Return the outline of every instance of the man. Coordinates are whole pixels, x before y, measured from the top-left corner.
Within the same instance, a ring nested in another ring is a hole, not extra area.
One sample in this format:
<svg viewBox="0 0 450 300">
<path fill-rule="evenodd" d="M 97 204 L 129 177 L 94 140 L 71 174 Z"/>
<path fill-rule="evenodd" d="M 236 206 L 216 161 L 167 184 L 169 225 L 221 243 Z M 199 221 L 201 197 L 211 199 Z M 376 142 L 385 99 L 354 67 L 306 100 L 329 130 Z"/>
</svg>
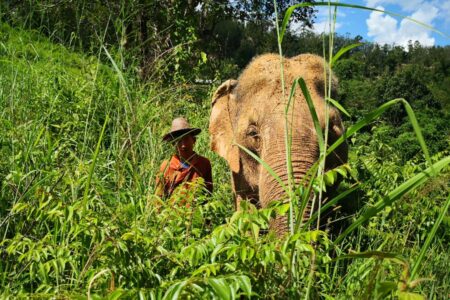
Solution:
<svg viewBox="0 0 450 300">
<path fill-rule="evenodd" d="M 160 167 L 160 173 L 157 179 L 157 185 L 156 194 L 164 198 L 170 198 L 174 191 L 180 189 L 189 190 L 190 185 L 199 181 L 199 178 L 203 178 L 204 183 L 207 190 L 212 193 L 213 189 L 213 185 L 211 167 L 210 161 L 206 158 L 197 154 L 193 149 L 196 141 L 196 137 L 202 130 L 198 128 L 191 128 L 188 122 L 185 118 L 180 117 L 173 120 L 170 132 L 163 136 L 163 141 L 173 143 L 175 146 L 176 153 L 172 156 L 170 160 L 165 160 Z"/>
</svg>

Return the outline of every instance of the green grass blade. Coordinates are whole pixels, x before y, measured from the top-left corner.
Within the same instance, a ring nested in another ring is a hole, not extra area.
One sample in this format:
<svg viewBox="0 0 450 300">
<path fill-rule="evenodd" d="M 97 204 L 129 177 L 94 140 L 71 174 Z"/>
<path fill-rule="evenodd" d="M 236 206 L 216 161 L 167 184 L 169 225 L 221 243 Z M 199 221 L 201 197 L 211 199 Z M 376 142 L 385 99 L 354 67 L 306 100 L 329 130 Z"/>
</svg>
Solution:
<svg viewBox="0 0 450 300">
<path fill-rule="evenodd" d="M 320 212 L 321 213 L 325 212 L 328 209 L 343 199 L 344 199 L 350 194 L 359 189 L 359 185 L 354 184 L 354 186 L 338 195 L 321 207 Z M 316 211 L 305 224 L 304 226 L 308 226 L 319 216 L 319 212 L 317 211 Z"/>
<path fill-rule="evenodd" d="M 109 115 L 107 115 L 104 122 L 101 133 L 98 140 L 96 147 L 91 165 L 89 171 L 89 173 L 85 188 L 83 199 L 84 207 L 87 208 L 87 202 L 89 191 L 91 181 L 92 177 L 95 167 L 98 155 L 100 150 L 101 142 L 102 142 L 106 126 L 109 120 Z"/>
<path fill-rule="evenodd" d="M 295 80 L 292 85 L 290 93 L 285 109 L 285 136 L 286 158 L 286 163 L 288 174 L 289 197 L 290 201 L 289 219 L 289 223 L 290 233 L 293 234 L 294 232 L 294 209 L 297 205 L 296 197 L 294 196 L 295 190 L 295 184 L 293 167 L 292 162 L 292 133 L 293 125 L 289 126 L 289 110 L 292 104 L 293 107 L 295 103 L 291 100 L 295 98 L 294 97 L 297 83 Z M 294 106 L 291 111 L 294 112 Z"/>
<path fill-rule="evenodd" d="M 340 49 L 333 57 L 330 63 L 330 67 L 334 67 L 333 66 L 340 57 L 344 54 L 352 49 L 360 46 L 364 44 L 365 43 L 356 43 L 354 44 L 348 45 Z"/>
<path fill-rule="evenodd" d="M 297 4 L 292 6 L 287 9 L 284 17 L 283 20 L 281 28 L 281 31 L 278 38 L 278 42 L 281 46 L 283 38 L 285 34 L 289 20 L 291 16 L 295 9 L 303 7 L 313 6 L 315 4 L 311 3 L 300 3 L 302 4 Z"/>
<path fill-rule="evenodd" d="M 297 79 L 299 85 L 304 95 L 313 120 L 314 125 L 318 139 L 319 149 L 320 149 L 320 153 L 323 153 L 325 149 L 325 145 L 323 133 L 320 124 L 311 96 L 305 82 L 303 78 L 298 78 L 300 79 Z"/>
<path fill-rule="evenodd" d="M 317 136 L 318 143 L 320 152 L 320 156 L 318 168 L 317 175 L 322 182 L 323 180 L 323 174 L 325 169 L 326 143 L 327 133 L 325 130 L 325 137 L 320 123 L 315 109 L 314 104 L 308 89 L 305 82 L 303 78 L 298 79 L 298 84 L 299 84 L 308 106 L 314 125 Z M 321 202 L 322 195 L 322 191 L 319 191 L 319 195 L 318 199 L 319 207 Z M 311 205 L 311 209 L 314 209 L 315 205 L 316 198 L 314 197 Z M 328 114 L 328 112 L 325 113 Z"/>
<path fill-rule="evenodd" d="M 408 264 L 408 261 L 401 255 L 396 253 L 377 251 L 367 251 L 363 252 L 351 252 L 350 254 L 342 255 L 336 258 L 336 260 L 344 259 L 365 258 L 369 258 L 388 259 L 394 259 L 403 263 L 404 264 Z"/>
<path fill-rule="evenodd" d="M 327 100 L 329 102 L 333 104 L 333 106 L 334 106 L 340 111 L 346 115 L 346 116 L 351 117 L 351 115 L 347 112 L 343 106 L 338 103 L 340 102 L 337 102 L 337 101 L 333 99 L 328 97 Z"/>
<path fill-rule="evenodd" d="M 126 90 L 127 92 L 126 86 L 126 82 L 122 72 L 121 71 L 117 65 L 117 64 L 107 49 L 102 44 L 102 48 L 110 61 L 119 78 L 121 84 L 125 92 Z"/>
<path fill-rule="evenodd" d="M 336 142 L 329 147 L 326 154 L 327 156 L 331 153 L 348 138 L 370 123 L 376 119 L 388 109 L 393 106 L 399 103 L 403 104 L 407 112 L 408 117 L 412 125 L 418 141 L 421 147 L 427 161 L 430 166 L 432 166 L 432 164 L 428 149 L 425 143 L 420 127 L 413 111 L 411 107 L 407 101 L 403 98 L 399 98 L 387 102 L 368 114 L 361 120 L 352 126 L 348 128 L 346 132 L 342 136 L 336 140 Z"/>
<path fill-rule="evenodd" d="M 287 195 L 289 194 L 289 190 L 288 189 L 281 179 L 266 162 L 259 157 L 254 153 L 245 147 L 239 144 L 233 144 L 237 146 L 249 155 L 264 167 L 264 168 L 280 185 L 286 193 Z"/>
<path fill-rule="evenodd" d="M 412 108 L 408 102 L 404 100 L 402 102 L 404 106 L 415 133 L 418 141 L 421 147 L 427 161 L 430 166 L 432 166 L 431 158 L 430 157 L 429 152 L 422 134 L 422 132 L 419 125 L 416 117 Z"/>
<path fill-rule="evenodd" d="M 413 281 L 420 270 L 421 263 L 425 257 L 425 253 L 427 252 L 432 240 L 433 240 L 440 225 L 449 209 L 450 205 L 450 195 L 449 195 L 444 205 L 444 207 L 441 211 L 436 221 L 427 237 L 426 241 L 422 247 L 418 257 L 412 269 L 410 279 Z"/>
<path fill-rule="evenodd" d="M 348 234 L 368 220 L 377 214 L 407 193 L 415 189 L 430 179 L 435 172 L 438 172 L 448 165 L 450 164 L 450 156 L 449 156 L 442 159 L 420 173 L 416 175 L 399 186 L 389 193 L 388 195 L 371 207 L 344 231 L 334 242 L 335 246 L 336 245 L 345 238 Z"/>
<path fill-rule="evenodd" d="M 170 300 L 174 299 L 178 299 L 180 296 L 182 291 L 187 284 L 189 282 L 185 281 L 181 281 L 171 285 L 162 298 L 163 299 L 170 299 Z"/>
<path fill-rule="evenodd" d="M 298 232 L 301 226 L 302 225 L 304 212 L 310 200 L 310 197 L 312 190 L 314 180 L 313 179 L 315 176 L 312 174 L 316 174 L 319 167 L 319 161 L 317 161 L 308 171 L 303 180 L 304 181 L 309 177 L 310 179 L 306 188 L 303 192 L 302 195 L 300 202 L 300 207 L 297 214 L 297 219 L 296 217 L 297 222 L 295 225 L 295 231 L 293 232 Z M 301 181 L 299 184 L 299 189 L 303 184 Z M 306 226 L 302 226 L 302 228 L 307 228 Z"/>
<path fill-rule="evenodd" d="M 376 119 L 389 108 L 394 105 L 401 101 L 399 99 L 395 99 L 383 104 L 379 107 L 368 114 L 361 120 L 347 129 L 345 133 L 333 144 L 327 149 L 327 156 L 332 152 L 339 146 L 348 138 L 352 136 L 362 128 L 366 126 Z"/>
<path fill-rule="evenodd" d="M 294 195 L 295 185 L 293 174 L 292 159 L 291 151 L 292 137 L 292 126 L 289 130 L 288 113 L 291 102 L 295 93 L 295 83 L 291 88 L 291 92 L 286 105 L 285 112 L 285 136 L 286 158 L 286 163 L 288 176 L 289 200 L 289 230 L 292 235 L 294 232 L 294 204 L 293 202 L 295 199 Z M 280 74 L 282 93 L 282 101 L 284 104 L 285 94 L 284 64 L 284 62 L 282 47 L 281 43 L 278 43 L 279 54 L 280 58 Z M 278 41 L 280 37 L 280 30 L 278 17 L 277 2 L 276 0 L 273 0 L 274 9 L 276 21 L 276 29 Z"/>
<path fill-rule="evenodd" d="M 134 113 L 130 99 L 128 90 L 125 78 L 124 78 L 123 74 L 117 65 L 117 64 L 107 49 L 102 45 L 102 48 L 106 54 L 118 76 L 120 84 L 121 84 L 123 90 L 131 113 L 134 114 Z"/>
</svg>

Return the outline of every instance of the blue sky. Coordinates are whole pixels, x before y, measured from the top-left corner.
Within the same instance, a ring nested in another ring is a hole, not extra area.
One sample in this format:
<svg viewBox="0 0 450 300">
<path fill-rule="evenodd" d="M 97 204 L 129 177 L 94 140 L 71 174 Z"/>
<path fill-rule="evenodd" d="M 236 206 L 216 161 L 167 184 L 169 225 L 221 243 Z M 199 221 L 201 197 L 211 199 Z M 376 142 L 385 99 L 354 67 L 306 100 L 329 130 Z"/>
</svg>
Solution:
<svg viewBox="0 0 450 300">
<path fill-rule="evenodd" d="M 392 44 L 406 46 L 409 40 L 413 41 L 417 40 L 423 45 L 431 46 L 436 45 L 450 45 L 450 0 L 343 0 L 339 3 L 345 3 L 366 6 L 396 13 L 407 16 L 431 26 L 447 35 L 447 37 L 440 35 L 411 21 L 381 13 L 364 10 L 338 7 L 336 26 L 336 32 L 344 35 L 348 33 L 351 37 L 361 35 L 365 40 L 382 44 Z M 315 25 L 313 30 L 319 33 L 324 31 L 324 28 L 328 33 L 328 19 L 329 11 L 328 7 L 318 7 L 318 11 Z"/>
</svg>

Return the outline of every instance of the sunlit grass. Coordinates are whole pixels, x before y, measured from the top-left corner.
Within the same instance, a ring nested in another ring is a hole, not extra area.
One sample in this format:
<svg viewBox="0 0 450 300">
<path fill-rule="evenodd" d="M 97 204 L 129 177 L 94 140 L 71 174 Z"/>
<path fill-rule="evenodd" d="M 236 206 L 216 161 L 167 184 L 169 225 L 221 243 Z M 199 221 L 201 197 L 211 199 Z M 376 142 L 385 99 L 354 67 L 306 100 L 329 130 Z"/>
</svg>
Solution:
<svg viewBox="0 0 450 300">
<path fill-rule="evenodd" d="M 331 241 L 328 233 L 308 227 L 320 218 L 318 210 L 304 227 L 299 220 L 310 194 L 324 186 L 313 179 L 319 166 L 312 167 L 309 183 L 304 189 L 280 182 L 296 201 L 289 204 L 273 203 L 269 208 L 258 210 L 245 202 L 240 212 L 234 212 L 228 169 L 224 161 L 209 150 L 209 139 L 205 132 L 198 138 L 196 150 L 212 159 L 216 192 L 211 198 L 195 197 L 192 210 L 164 202 L 154 195 L 154 180 L 160 162 L 174 151 L 160 141 L 174 116 L 185 115 L 194 126 L 207 129 L 209 110 L 208 91 L 182 85 L 163 88 L 156 82 L 143 84 L 119 68 L 120 57 L 106 47 L 91 56 L 77 55 L 60 46 L 53 45 L 35 33 L 16 30 L 2 25 L 2 44 L 0 48 L 0 120 L 1 124 L 0 197 L 0 297 L 135 298 L 147 299 L 200 298 L 277 298 L 282 297 L 335 298 L 389 296 L 409 291 L 432 297 L 449 294 L 448 279 L 441 273 L 450 262 L 447 252 L 448 240 L 439 224 L 448 224 L 448 187 L 439 182 L 440 176 L 447 178 L 449 160 L 445 153 L 434 157 L 427 154 L 426 145 L 412 111 L 408 113 L 427 162 L 405 162 L 405 166 L 393 166 L 388 162 L 370 165 L 374 170 L 373 178 L 384 182 L 389 189 L 376 191 L 370 183 L 343 182 L 351 187 L 322 207 L 323 211 L 332 204 L 344 202 L 360 188 L 367 205 L 339 237 Z M 404 99 L 389 101 L 348 128 L 346 138 L 357 137 L 359 130 L 372 122 L 394 105 L 408 105 Z M 271 217 L 289 212 L 291 216 L 291 233 L 282 240 L 267 232 Z M 398 168 L 404 170 L 401 183 L 387 183 Z M 323 153 L 330 153 L 344 138 L 327 149 L 324 136 L 320 145 Z M 331 58 L 331 67 L 341 54 L 354 46 L 348 46 Z M 365 152 L 367 156 L 358 158 L 362 162 L 370 161 L 377 154 Z M 434 281 L 419 283 L 414 279 L 431 276 Z M 412 274 L 401 274 L 409 263 Z M 308 91 L 299 79 L 304 95 Z M 406 283 L 400 291 L 397 283 Z M 395 215 L 407 211 L 407 216 Z M 437 178 L 433 172 L 442 172 Z"/>
</svg>

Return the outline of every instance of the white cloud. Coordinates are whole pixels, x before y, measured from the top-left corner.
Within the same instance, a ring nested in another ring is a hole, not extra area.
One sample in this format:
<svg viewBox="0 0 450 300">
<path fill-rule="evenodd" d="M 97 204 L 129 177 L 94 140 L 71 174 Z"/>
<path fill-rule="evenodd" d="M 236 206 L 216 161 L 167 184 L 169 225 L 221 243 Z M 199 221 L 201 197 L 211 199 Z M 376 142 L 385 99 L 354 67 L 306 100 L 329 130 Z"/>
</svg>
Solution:
<svg viewBox="0 0 450 300">
<path fill-rule="evenodd" d="M 331 10 L 327 7 L 318 7 L 318 11 L 316 15 L 316 19 L 313 25 L 312 31 L 318 34 L 325 33 L 323 32 L 328 33 L 330 30 L 330 19 L 332 20 L 334 12 L 334 11 L 333 7 Z M 335 31 L 343 26 L 344 25 L 340 22 L 337 21 L 345 19 L 346 15 L 344 12 L 338 10 L 337 12 L 336 21 L 334 25 L 334 29 Z"/>
<path fill-rule="evenodd" d="M 450 1 L 446 1 L 436 0 L 434 2 L 433 0 L 433 5 L 439 9 L 438 18 L 442 19 L 444 22 L 445 26 L 449 27 L 450 23 L 450 17 L 449 19 L 450 13 Z"/>
<path fill-rule="evenodd" d="M 431 46 L 435 44 L 435 39 L 431 36 L 431 32 L 426 28 L 416 23 L 406 19 L 403 19 L 398 25 L 398 21 L 391 16 L 377 12 L 372 12 L 366 22 L 368 29 L 367 35 L 373 38 L 374 41 L 381 44 L 394 44 L 403 46 L 407 46 L 408 41 L 419 41 L 422 45 Z M 430 25 L 437 17 L 439 12 L 437 8 L 429 3 L 424 3 L 413 12 L 409 17 L 413 19 Z M 377 9 L 385 10 L 384 8 L 378 5 Z M 375 2 L 378 0 L 369 0 Z"/>
<path fill-rule="evenodd" d="M 397 20 L 387 15 L 375 12 L 371 12 L 369 19 L 365 20 L 368 27 L 368 31 L 367 35 L 372 38 L 378 43 L 382 44 L 387 43 L 389 44 L 395 41 L 397 30 Z M 383 7 L 379 6 L 378 9 L 384 9 Z"/>
<path fill-rule="evenodd" d="M 324 7 L 319 7 L 314 22 L 312 29 L 307 29 L 317 34 L 326 33 L 330 32 L 330 24 L 329 9 Z M 344 25 L 337 20 L 343 20 L 346 16 L 344 12 L 337 11 L 336 21 L 334 25 L 334 31 L 336 31 Z M 300 30 L 301 28 L 300 24 L 292 23 L 291 28 L 294 33 Z M 331 20 L 333 16 L 334 9 L 332 9 L 331 14 Z"/>
<path fill-rule="evenodd" d="M 393 12 L 404 13 L 413 13 L 424 8 L 432 6 L 438 9 L 438 15 L 435 17 L 446 21 L 449 19 L 450 13 L 450 0 L 366 0 L 366 6 L 370 7 L 383 6 L 391 6 L 391 5 L 400 7 L 401 12 L 397 10 L 390 10 Z"/>
<path fill-rule="evenodd" d="M 424 3 L 427 1 L 421 0 L 367 0 L 366 3 L 367 6 L 372 8 L 377 6 L 384 5 L 396 5 L 400 6 L 402 10 L 409 12 L 413 11 L 419 7 Z"/>
<path fill-rule="evenodd" d="M 329 20 L 325 20 L 320 22 L 315 22 L 313 25 L 312 31 L 318 34 L 325 33 L 323 32 L 328 33 L 330 30 L 330 24 Z M 334 29 L 335 31 L 343 26 L 342 25 L 342 24 L 338 22 L 337 21 L 334 25 Z"/>
</svg>

